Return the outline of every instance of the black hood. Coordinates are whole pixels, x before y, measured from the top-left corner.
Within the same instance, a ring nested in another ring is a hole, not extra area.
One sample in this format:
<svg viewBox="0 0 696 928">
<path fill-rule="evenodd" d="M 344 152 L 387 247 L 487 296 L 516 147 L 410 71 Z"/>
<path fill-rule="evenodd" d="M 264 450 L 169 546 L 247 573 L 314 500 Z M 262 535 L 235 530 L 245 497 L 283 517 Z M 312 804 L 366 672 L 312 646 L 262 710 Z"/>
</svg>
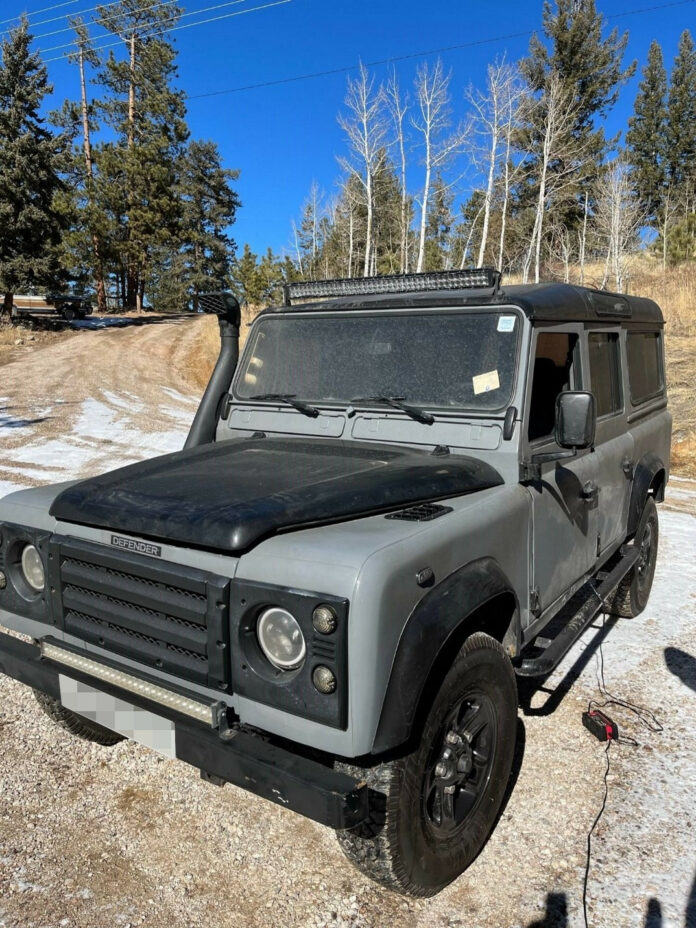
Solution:
<svg viewBox="0 0 696 928">
<path fill-rule="evenodd" d="M 58 520 L 95 526 L 169 542 L 228 552 L 240 552 L 275 532 L 301 526 L 339 521 L 401 508 L 406 505 L 457 496 L 502 484 L 501 476 L 490 465 L 463 455 L 434 455 L 429 452 L 361 442 L 302 438 L 230 440 L 167 455 L 119 469 L 71 486 L 56 498 L 49 512 Z"/>
</svg>

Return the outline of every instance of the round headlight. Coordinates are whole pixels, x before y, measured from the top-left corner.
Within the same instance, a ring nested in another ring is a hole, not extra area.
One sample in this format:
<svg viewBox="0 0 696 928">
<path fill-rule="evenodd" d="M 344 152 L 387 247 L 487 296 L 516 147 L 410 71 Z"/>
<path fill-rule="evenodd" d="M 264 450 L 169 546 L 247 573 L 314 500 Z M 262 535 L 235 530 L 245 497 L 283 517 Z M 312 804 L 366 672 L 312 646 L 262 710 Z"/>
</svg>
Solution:
<svg viewBox="0 0 696 928">
<path fill-rule="evenodd" d="M 45 586 L 45 573 L 43 563 L 40 554 L 34 545 L 29 544 L 24 547 L 21 557 L 21 567 L 24 578 L 30 587 L 37 592 L 43 591 Z"/>
<path fill-rule="evenodd" d="M 263 611 L 257 622 L 257 635 L 260 647 L 267 658 L 276 668 L 283 670 L 293 670 L 300 666 L 306 656 L 306 645 L 302 631 L 297 621 L 290 612 L 279 607 L 271 607 Z"/>
</svg>

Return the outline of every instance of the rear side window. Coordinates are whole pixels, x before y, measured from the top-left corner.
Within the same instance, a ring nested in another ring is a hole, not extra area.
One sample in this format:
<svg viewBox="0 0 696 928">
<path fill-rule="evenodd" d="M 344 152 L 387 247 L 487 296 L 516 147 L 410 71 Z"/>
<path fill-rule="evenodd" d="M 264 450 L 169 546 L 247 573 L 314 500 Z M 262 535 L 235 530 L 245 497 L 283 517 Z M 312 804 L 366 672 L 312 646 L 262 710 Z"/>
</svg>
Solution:
<svg viewBox="0 0 696 928">
<path fill-rule="evenodd" d="M 618 333 L 600 333 L 589 333 L 588 341 L 591 388 L 596 400 L 598 418 L 612 414 L 620 411 L 622 407 L 620 363 Z"/>
<path fill-rule="evenodd" d="M 659 332 L 629 332 L 627 341 L 628 353 L 628 366 L 631 401 L 636 405 L 662 392 L 663 386 L 661 336 Z"/>
</svg>

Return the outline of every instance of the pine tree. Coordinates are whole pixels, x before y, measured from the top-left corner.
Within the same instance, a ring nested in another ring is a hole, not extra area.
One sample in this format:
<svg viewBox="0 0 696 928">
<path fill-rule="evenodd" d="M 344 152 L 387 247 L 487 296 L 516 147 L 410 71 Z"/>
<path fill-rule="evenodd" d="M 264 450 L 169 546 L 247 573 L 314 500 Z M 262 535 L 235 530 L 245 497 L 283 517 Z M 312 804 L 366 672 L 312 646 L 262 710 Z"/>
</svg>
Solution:
<svg viewBox="0 0 696 928">
<path fill-rule="evenodd" d="M 680 38 L 678 52 L 671 75 L 668 104 L 667 149 L 667 173 L 670 184 L 676 189 L 683 189 L 688 181 L 696 180 L 696 51 L 690 32 L 685 29 Z"/>
<path fill-rule="evenodd" d="M 118 270 L 122 300 L 126 309 L 142 308 L 147 277 L 152 275 L 153 257 L 164 249 L 175 247 L 181 217 L 181 206 L 177 197 L 178 164 L 188 135 L 183 94 L 171 87 L 176 76 L 175 52 L 171 44 L 155 33 L 164 24 L 172 26 L 182 10 L 176 5 L 153 5 L 151 0 L 120 0 L 98 7 L 98 15 L 105 28 L 122 37 L 127 55 L 126 60 L 119 60 L 111 53 L 99 77 L 109 96 L 98 103 L 106 124 L 117 139 L 100 147 L 96 159 L 101 178 L 95 189 L 109 205 L 108 220 L 116 228 L 121 266 Z"/>
<path fill-rule="evenodd" d="M 428 213 L 426 227 L 425 271 L 438 271 L 447 269 L 450 265 L 450 243 L 453 220 L 452 208 L 453 196 L 439 173 L 434 180 Z"/>
<path fill-rule="evenodd" d="M 530 43 L 529 56 L 521 64 L 522 72 L 534 94 L 544 95 L 552 82 L 557 82 L 561 92 L 572 103 L 574 116 L 572 129 L 577 151 L 582 153 L 582 167 L 576 171 L 575 190 L 567 186 L 564 202 L 555 204 L 555 218 L 569 225 L 579 222 L 581 215 L 580 203 L 585 192 L 594 181 L 608 146 L 602 126 L 597 123 L 616 102 L 620 88 L 635 72 L 635 63 L 624 69 L 622 63 L 628 40 L 628 32 L 620 36 L 616 28 L 604 39 L 603 34 L 605 23 L 604 16 L 596 10 L 595 0 L 556 0 L 556 10 L 545 0 L 543 11 L 543 31 L 551 46 L 549 50 L 535 34 Z M 539 165 L 541 156 L 535 147 L 532 133 L 521 141 L 534 156 L 532 168 Z"/>
<path fill-rule="evenodd" d="M 660 44 L 654 39 L 648 51 L 648 58 L 635 102 L 633 115 L 629 120 L 626 141 L 629 162 L 632 168 L 632 177 L 635 192 L 644 207 L 647 216 L 655 221 L 663 201 L 666 175 L 665 168 L 665 132 L 667 120 L 666 102 L 667 82 Z"/>
<path fill-rule="evenodd" d="M 56 201 L 62 184 L 59 174 L 66 141 L 65 137 L 51 134 L 39 114 L 42 101 L 52 90 L 45 67 L 37 54 L 30 51 L 31 37 L 26 19 L 2 41 L 0 72 L 0 287 L 5 296 L 0 315 L 10 317 L 14 294 L 20 288 L 54 285 L 59 277 L 58 250 L 65 218 Z"/>
<path fill-rule="evenodd" d="M 183 217 L 180 232 L 183 260 L 183 272 L 184 282 L 192 294 L 194 311 L 198 310 L 198 294 L 207 290 L 223 289 L 227 285 L 236 246 L 228 231 L 235 220 L 237 210 L 241 204 L 231 183 L 238 178 L 239 172 L 223 168 L 217 144 L 210 142 L 192 141 L 188 146 L 182 160 L 179 190 L 183 207 Z"/>
</svg>

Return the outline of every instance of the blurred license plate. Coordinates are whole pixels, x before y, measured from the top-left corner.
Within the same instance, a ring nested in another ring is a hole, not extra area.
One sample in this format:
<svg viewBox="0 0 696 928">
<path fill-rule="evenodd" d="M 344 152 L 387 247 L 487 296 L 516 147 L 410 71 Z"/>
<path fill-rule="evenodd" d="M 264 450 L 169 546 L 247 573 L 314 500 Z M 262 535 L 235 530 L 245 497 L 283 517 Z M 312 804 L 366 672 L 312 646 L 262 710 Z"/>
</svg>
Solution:
<svg viewBox="0 0 696 928">
<path fill-rule="evenodd" d="M 83 717 L 169 757 L 175 757 L 175 732 L 174 723 L 149 711 L 135 706 L 118 697 L 102 692 L 87 684 L 59 674 L 61 703 L 64 707 Z"/>
</svg>

